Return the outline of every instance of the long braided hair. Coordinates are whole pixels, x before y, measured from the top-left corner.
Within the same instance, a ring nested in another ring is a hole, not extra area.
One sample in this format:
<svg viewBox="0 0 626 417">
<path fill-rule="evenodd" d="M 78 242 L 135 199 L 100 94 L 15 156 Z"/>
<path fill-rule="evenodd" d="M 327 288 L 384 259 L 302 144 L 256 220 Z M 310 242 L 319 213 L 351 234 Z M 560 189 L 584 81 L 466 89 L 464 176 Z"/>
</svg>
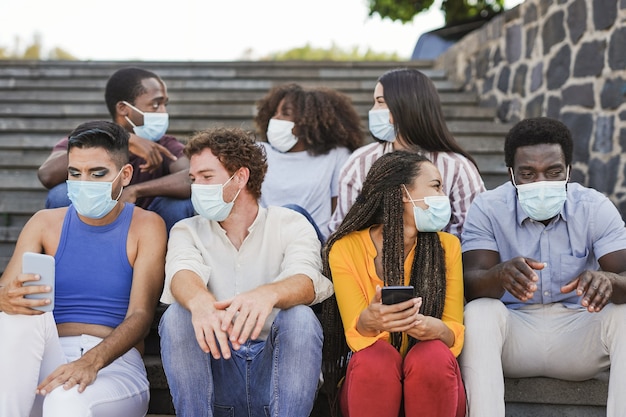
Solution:
<svg viewBox="0 0 626 417">
<path fill-rule="evenodd" d="M 431 163 L 426 157 L 412 151 L 396 151 L 384 155 L 373 164 L 366 177 L 361 193 L 336 232 L 330 236 L 322 251 L 324 274 L 332 280 L 332 271 L 329 264 L 329 254 L 334 243 L 351 232 L 363 230 L 373 225 L 382 224 L 383 243 L 382 248 L 383 280 L 385 285 L 404 285 L 404 237 L 403 214 L 403 184 L 411 184 L 420 173 L 420 168 L 423 163 Z M 411 267 L 410 282 L 415 288 L 416 294 L 422 297 L 422 314 L 441 318 L 444 309 L 446 279 L 445 254 L 437 233 L 418 232 L 414 259 Z M 325 390 L 331 403 L 331 409 L 337 414 L 337 384 L 345 374 L 350 353 L 345 339 L 345 335 L 335 296 L 334 295 L 322 304 L 322 321 L 324 332 L 323 366 L 324 370 Z M 399 350 L 402 342 L 402 333 L 392 333 L 391 344 Z M 414 345 L 417 341 L 409 337 L 409 347 Z"/>
</svg>

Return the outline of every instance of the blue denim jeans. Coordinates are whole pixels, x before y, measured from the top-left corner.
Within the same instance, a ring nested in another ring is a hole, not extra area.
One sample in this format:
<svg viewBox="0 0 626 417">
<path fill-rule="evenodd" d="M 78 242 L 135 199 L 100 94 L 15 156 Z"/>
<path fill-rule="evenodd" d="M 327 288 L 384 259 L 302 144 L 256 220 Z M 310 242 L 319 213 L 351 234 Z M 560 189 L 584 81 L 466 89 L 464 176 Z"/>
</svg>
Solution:
<svg viewBox="0 0 626 417">
<path fill-rule="evenodd" d="M 152 211 L 160 215 L 164 219 L 168 232 L 178 220 L 195 215 L 191 199 L 180 199 L 164 197 L 156 197 L 146 209 Z M 49 190 L 45 204 L 45 208 L 51 208 L 66 207 L 72 204 L 67 195 L 67 184 L 63 182 Z"/>
<path fill-rule="evenodd" d="M 278 312 L 266 341 L 249 341 L 233 354 L 230 359 L 214 359 L 200 349 L 196 341 L 189 311 L 177 303 L 170 305 L 162 317 L 159 327 L 163 365 L 172 396 L 177 417 L 210 417 L 214 416 L 249 417 L 308 417 L 312 411 L 321 369 L 321 358 L 323 337 L 320 323 L 310 308 L 306 306 L 298 306 Z"/>
</svg>

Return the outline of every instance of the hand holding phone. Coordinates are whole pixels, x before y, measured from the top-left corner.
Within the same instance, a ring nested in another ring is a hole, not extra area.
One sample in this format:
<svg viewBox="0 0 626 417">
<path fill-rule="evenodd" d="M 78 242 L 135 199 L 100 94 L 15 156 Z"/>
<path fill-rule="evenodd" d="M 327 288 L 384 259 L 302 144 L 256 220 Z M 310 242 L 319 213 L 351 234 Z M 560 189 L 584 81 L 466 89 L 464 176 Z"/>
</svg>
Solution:
<svg viewBox="0 0 626 417">
<path fill-rule="evenodd" d="M 49 255 L 30 252 L 24 252 L 22 259 L 22 273 L 37 274 L 41 277 L 39 281 L 27 281 L 22 284 L 25 286 L 36 286 L 43 285 L 51 287 L 51 292 L 28 294 L 24 298 L 35 299 L 49 299 L 51 303 L 41 306 L 32 307 L 33 309 L 46 312 L 52 311 L 54 307 L 55 285 L 55 258 Z"/>
<path fill-rule="evenodd" d="M 381 289 L 382 297 L 382 303 L 387 305 L 400 303 L 411 299 L 416 297 L 413 286 L 386 286 Z"/>
</svg>

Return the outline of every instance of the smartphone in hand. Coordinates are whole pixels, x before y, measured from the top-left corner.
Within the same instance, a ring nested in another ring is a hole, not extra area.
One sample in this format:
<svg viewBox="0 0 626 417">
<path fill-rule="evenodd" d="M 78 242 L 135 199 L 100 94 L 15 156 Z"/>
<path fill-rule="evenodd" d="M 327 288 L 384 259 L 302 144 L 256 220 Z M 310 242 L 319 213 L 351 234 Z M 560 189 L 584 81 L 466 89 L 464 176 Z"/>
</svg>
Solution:
<svg viewBox="0 0 626 417">
<path fill-rule="evenodd" d="M 382 303 L 388 305 L 403 302 L 416 297 L 413 286 L 386 286 L 381 289 L 382 295 Z"/>
<path fill-rule="evenodd" d="M 53 256 L 38 253 L 28 252 L 24 252 L 22 260 L 22 273 L 40 274 L 40 280 L 24 282 L 23 286 L 42 285 L 46 285 L 51 287 L 51 292 L 31 294 L 25 296 L 26 298 L 35 299 L 50 299 L 50 303 L 42 306 L 32 307 L 34 309 L 46 312 L 52 311 L 54 307 L 55 285 L 55 260 Z"/>
</svg>

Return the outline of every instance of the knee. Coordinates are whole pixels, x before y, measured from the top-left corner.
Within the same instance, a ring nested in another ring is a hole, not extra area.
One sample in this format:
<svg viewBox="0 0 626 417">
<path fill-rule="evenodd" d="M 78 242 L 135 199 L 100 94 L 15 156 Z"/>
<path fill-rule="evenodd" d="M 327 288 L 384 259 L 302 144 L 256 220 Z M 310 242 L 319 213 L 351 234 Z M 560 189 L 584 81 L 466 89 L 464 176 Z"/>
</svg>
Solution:
<svg viewBox="0 0 626 417">
<path fill-rule="evenodd" d="M 316 336 L 320 338 L 322 337 L 322 329 L 320 323 L 312 309 L 310 307 L 303 305 L 299 305 L 291 308 L 279 311 L 279 312 L 274 321 L 274 326 L 281 332 L 294 332 L 301 338 Z"/>
<path fill-rule="evenodd" d="M 193 328 L 191 322 L 191 313 L 178 303 L 172 303 L 164 312 L 159 323 L 158 330 L 161 338 L 161 342 L 174 341 L 178 341 L 182 339 L 186 339 L 191 336 L 194 336 Z"/>
<path fill-rule="evenodd" d="M 77 387 L 67 390 L 66 390 L 61 386 L 53 390 L 45 396 L 43 403 L 43 416 L 60 417 L 75 417 L 90 416 L 92 415 L 89 404 L 87 404 L 84 400 L 86 396 L 79 394 Z"/>
<path fill-rule="evenodd" d="M 399 376 L 403 360 L 399 353 L 391 344 L 384 340 L 378 340 L 372 345 L 353 354 L 350 360 L 351 368 L 361 368 L 366 369 L 374 375 L 382 375 L 388 373 L 393 370 L 396 370 Z"/>
<path fill-rule="evenodd" d="M 507 308 L 499 299 L 485 298 L 478 298 L 466 304 L 464 311 L 464 322 L 466 329 L 475 326 L 484 327 L 486 323 L 498 321 L 507 314 Z"/>
<path fill-rule="evenodd" d="M 606 334 L 613 336 L 622 336 L 626 335 L 626 320 L 623 318 L 626 317 L 626 304 L 611 304 L 606 305 L 602 311 L 606 318 L 603 318 L 603 320 L 606 324 L 604 326 Z"/>
<path fill-rule="evenodd" d="M 456 359 L 448 347 L 440 340 L 421 341 L 413 346 L 406 356 L 404 363 L 405 375 L 416 374 L 430 378 L 451 375 L 456 375 L 458 367 Z"/>
</svg>

